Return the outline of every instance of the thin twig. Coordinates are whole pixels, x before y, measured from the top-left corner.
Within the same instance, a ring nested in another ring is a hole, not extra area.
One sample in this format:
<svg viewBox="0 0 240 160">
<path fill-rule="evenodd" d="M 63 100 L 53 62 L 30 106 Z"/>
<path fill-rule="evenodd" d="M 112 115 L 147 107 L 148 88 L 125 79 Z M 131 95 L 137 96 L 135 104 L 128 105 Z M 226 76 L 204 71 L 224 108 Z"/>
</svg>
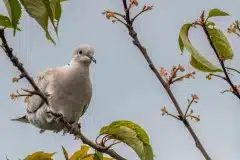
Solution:
<svg viewBox="0 0 240 160">
<path fill-rule="evenodd" d="M 174 83 L 173 80 L 173 78 L 175 78 L 177 73 L 180 69 L 180 67 L 176 67 L 178 68 L 174 69 L 174 71 L 173 71 L 171 76 L 170 77 L 168 81 L 169 86 L 170 85 Z"/>
<path fill-rule="evenodd" d="M 220 93 L 224 94 L 226 92 L 232 92 L 229 90 L 225 90 L 220 92 Z"/>
<path fill-rule="evenodd" d="M 172 114 L 167 112 L 166 114 L 169 116 L 170 116 L 178 120 L 182 120 L 180 118 Z"/>
<path fill-rule="evenodd" d="M 147 10 L 144 9 L 140 11 L 136 16 L 131 19 L 132 24 L 133 23 L 135 19 L 145 12 L 149 10 Z"/>
<path fill-rule="evenodd" d="M 234 71 L 240 74 L 240 71 L 236 69 L 228 67 L 225 67 L 226 69 Z"/>
<path fill-rule="evenodd" d="M 237 28 L 240 33 L 240 31 L 239 22 L 238 24 L 237 22 Z M 235 33 L 239 38 L 240 36 L 240 34 L 236 32 Z"/>
<path fill-rule="evenodd" d="M 125 16 L 117 12 L 112 11 L 108 10 L 104 10 L 106 11 L 102 13 L 109 12 L 114 13 L 112 14 L 117 15 L 123 18 L 124 20 L 125 18 Z"/>
<path fill-rule="evenodd" d="M 165 89 L 173 103 L 178 112 L 181 117 L 185 116 L 184 115 L 177 101 L 170 88 L 170 87 L 164 80 L 158 71 L 150 58 L 146 49 L 140 42 L 138 38 L 137 34 L 134 29 L 130 20 L 130 18 L 129 11 L 126 11 L 126 21 L 129 25 L 131 27 L 128 27 L 129 34 L 132 38 L 133 39 L 133 43 L 140 51 L 147 62 L 149 66 L 152 71 L 156 76 Z M 196 146 L 201 152 L 205 158 L 207 160 L 211 160 L 210 156 L 208 154 L 194 131 L 191 126 L 187 119 L 182 119 L 182 121 L 185 126 L 188 130 L 193 138 L 196 144 Z M 122 0 L 125 11 L 127 8 L 127 0 Z"/>
<path fill-rule="evenodd" d="M 194 101 L 194 98 L 192 98 L 192 99 L 188 105 L 184 115 L 184 117 L 187 117 L 187 114 L 190 107 Z"/>
<path fill-rule="evenodd" d="M 211 73 L 210 75 L 221 78 L 222 79 L 226 81 L 228 80 L 224 77 L 223 76 Z"/>
<path fill-rule="evenodd" d="M 195 72 L 192 72 L 193 73 L 188 73 L 173 80 L 172 80 L 170 84 L 172 84 L 178 81 L 180 81 L 187 77 L 188 76 L 190 76 L 194 73 L 195 75 Z M 193 77 L 193 76 L 192 75 L 192 77 Z"/>
<path fill-rule="evenodd" d="M 172 84 L 183 79 L 183 77 L 184 79 L 186 75 L 179 77 L 174 80 L 172 80 L 170 84 Z"/>
<path fill-rule="evenodd" d="M 0 38 L 2 41 L 2 46 L 6 54 L 9 58 L 13 65 L 18 68 L 18 69 L 21 73 L 21 74 L 25 76 L 26 78 L 32 86 L 36 92 L 46 103 L 47 104 L 48 104 L 48 100 L 40 90 L 38 86 L 36 84 L 33 79 L 27 72 L 23 66 L 23 64 L 19 62 L 18 58 L 14 55 L 13 56 L 12 50 L 9 46 L 5 37 L 4 30 L 5 29 L 0 29 Z"/>
<path fill-rule="evenodd" d="M 16 97 L 25 97 L 32 96 L 34 94 L 17 94 Z"/>
<path fill-rule="evenodd" d="M 33 79 L 28 73 L 23 66 L 23 64 L 19 62 L 18 58 L 12 54 L 12 50 L 9 46 L 5 37 L 3 29 L 0 29 L 0 38 L 2 41 L 2 45 L 4 50 L 6 54 L 10 59 L 14 66 L 16 66 L 21 73 L 24 74 L 29 83 L 31 84 L 34 89 L 34 91 L 31 91 L 24 89 L 23 90 L 30 93 L 37 94 L 48 104 L 48 100 L 40 90 L 36 84 L 33 80 Z M 83 135 L 81 131 L 79 131 L 75 136 L 82 140 L 83 143 L 88 145 L 97 151 L 105 153 L 114 158 L 118 160 L 127 160 L 118 154 L 113 150 L 107 147 L 103 147 L 96 144 Z M 72 128 L 72 126 L 70 124 L 66 123 L 64 123 L 65 127 L 70 131 Z"/>
<path fill-rule="evenodd" d="M 117 20 L 115 21 L 118 21 L 127 27 L 129 25 L 127 24 L 123 21 L 117 17 L 116 16 L 112 16 Z"/>
</svg>

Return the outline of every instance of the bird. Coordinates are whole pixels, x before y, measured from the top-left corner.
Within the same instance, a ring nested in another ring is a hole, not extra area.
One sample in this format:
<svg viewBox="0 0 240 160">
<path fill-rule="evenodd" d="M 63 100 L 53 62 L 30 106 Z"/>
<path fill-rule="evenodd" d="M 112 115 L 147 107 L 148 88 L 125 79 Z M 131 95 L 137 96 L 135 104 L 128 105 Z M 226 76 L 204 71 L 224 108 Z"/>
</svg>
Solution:
<svg viewBox="0 0 240 160">
<path fill-rule="evenodd" d="M 77 125 L 80 118 L 86 111 L 88 107 L 91 100 L 92 94 L 92 84 L 90 78 L 90 66 L 91 62 L 97 63 L 94 57 L 94 50 L 91 45 L 87 44 L 80 44 L 77 48 L 73 50 L 72 59 L 68 65 L 60 67 L 49 68 L 44 71 L 39 73 L 36 77 L 35 81 L 37 85 L 41 91 L 48 100 L 49 104 L 47 104 L 41 97 L 37 95 L 33 95 L 29 98 L 29 102 L 27 105 L 27 114 L 11 120 L 25 123 L 29 123 L 40 129 L 40 134 L 47 130 L 52 131 L 57 133 L 64 130 L 64 125 L 56 120 L 59 118 L 64 118 L 65 121 L 70 124 Z"/>
</svg>

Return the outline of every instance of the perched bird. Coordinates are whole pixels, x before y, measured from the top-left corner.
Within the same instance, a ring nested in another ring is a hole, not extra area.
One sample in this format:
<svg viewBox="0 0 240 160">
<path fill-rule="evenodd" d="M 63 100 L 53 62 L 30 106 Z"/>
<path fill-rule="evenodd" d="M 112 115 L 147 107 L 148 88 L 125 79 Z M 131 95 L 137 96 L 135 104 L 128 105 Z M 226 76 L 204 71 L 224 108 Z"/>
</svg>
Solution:
<svg viewBox="0 0 240 160">
<path fill-rule="evenodd" d="M 96 62 L 93 56 L 94 52 L 93 48 L 89 45 L 83 44 L 74 50 L 70 64 L 66 66 L 48 69 L 37 76 L 35 81 L 39 88 L 49 101 L 49 105 L 47 105 L 41 97 L 37 95 L 30 96 L 29 102 L 27 106 L 27 114 L 23 116 L 16 119 L 11 119 L 14 121 L 18 121 L 32 124 L 38 128 L 40 128 L 40 134 L 46 130 L 50 130 L 55 132 L 59 132 L 64 129 L 64 125 L 56 120 L 56 116 L 59 118 L 64 118 L 67 123 L 74 124 L 78 124 L 79 119 L 85 112 L 90 102 L 92 94 L 92 86 L 89 75 L 89 69 L 91 62 Z"/>
</svg>

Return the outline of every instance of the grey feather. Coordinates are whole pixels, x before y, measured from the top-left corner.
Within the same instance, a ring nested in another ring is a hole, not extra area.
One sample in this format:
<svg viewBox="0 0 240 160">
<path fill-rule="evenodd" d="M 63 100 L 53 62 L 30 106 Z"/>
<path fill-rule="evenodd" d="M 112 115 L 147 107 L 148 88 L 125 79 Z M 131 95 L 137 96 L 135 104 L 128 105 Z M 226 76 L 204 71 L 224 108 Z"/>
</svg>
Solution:
<svg viewBox="0 0 240 160">
<path fill-rule="evenodd" d="M 26 116 L 26 115 L 23 116 L 15 119 L 11 119 L 12 121 L 16 121 L 24 123 L 29 123 L 29 121 Z"/>
</svg>

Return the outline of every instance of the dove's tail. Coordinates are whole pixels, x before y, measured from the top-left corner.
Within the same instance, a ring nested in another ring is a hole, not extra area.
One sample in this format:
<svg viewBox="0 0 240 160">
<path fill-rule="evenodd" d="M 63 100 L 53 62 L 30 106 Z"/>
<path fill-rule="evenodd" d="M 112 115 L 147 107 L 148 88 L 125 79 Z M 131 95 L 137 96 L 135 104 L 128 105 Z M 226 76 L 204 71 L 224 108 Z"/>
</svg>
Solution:
<svg viewBox="0 0 240 160">
<path fill-rule="evenodd" d="M 12 121 L 16 121 L 24 123 L 29 123 L 28 119 L 27 119 L 26 115 L 23 116 L 15 119 L 11 119 Z"/>
</svg>

